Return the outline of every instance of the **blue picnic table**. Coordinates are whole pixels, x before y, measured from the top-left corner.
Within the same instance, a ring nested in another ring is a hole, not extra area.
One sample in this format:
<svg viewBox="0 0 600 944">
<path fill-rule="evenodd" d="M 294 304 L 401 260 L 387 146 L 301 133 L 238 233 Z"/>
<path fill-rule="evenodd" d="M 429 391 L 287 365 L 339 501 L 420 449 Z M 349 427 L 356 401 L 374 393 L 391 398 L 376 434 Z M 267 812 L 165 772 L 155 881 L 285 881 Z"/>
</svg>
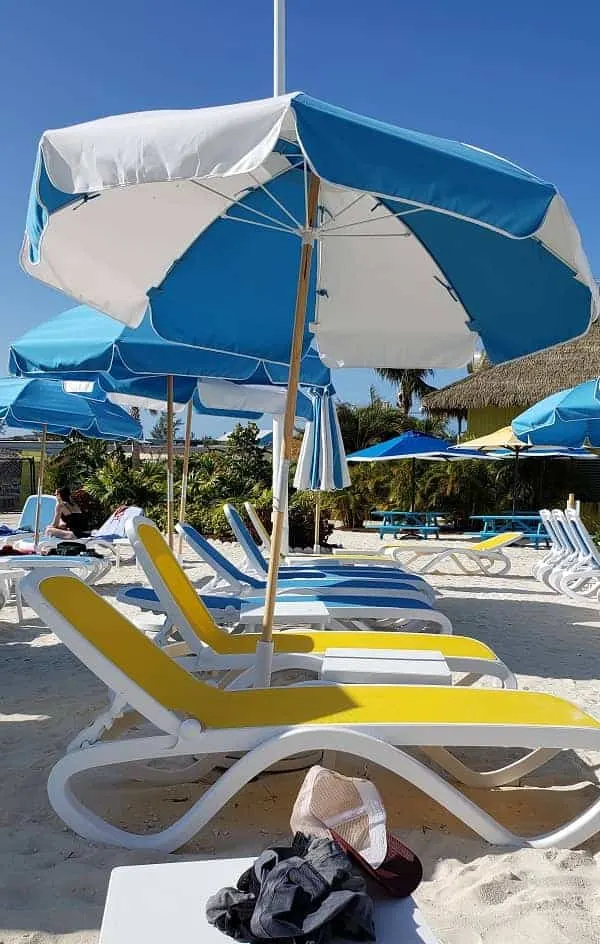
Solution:
<svg viewBox="0 0 600 944">
<path fill-rule="evenodd" d="M 425 538 L 432 536 L 438 539 L 440 530 L 438 519 L 448 514 L 440 511 L 407 511 L 394 509 L 383 511 L 377 510 L 372 512 L 372 519 L 378 519 L 366 527 L 378 530 L 380 538 L 390 534 L 397 536 L 408 532 L 417 534 Z"/>
<path fill-rule="evenodd" d="M 484 540 L 508 532 L 522 532 L 526 540 L 538 547 L 540 543 L 545 543 L 549 547 L 550 539 L 540 515 L 536 513 L 516 513 L 498 514 L 472 515 L 470 520 L 481 521 L 483 525 L 482 529 L 479 533 L 479 537 Z"/>
</svg>

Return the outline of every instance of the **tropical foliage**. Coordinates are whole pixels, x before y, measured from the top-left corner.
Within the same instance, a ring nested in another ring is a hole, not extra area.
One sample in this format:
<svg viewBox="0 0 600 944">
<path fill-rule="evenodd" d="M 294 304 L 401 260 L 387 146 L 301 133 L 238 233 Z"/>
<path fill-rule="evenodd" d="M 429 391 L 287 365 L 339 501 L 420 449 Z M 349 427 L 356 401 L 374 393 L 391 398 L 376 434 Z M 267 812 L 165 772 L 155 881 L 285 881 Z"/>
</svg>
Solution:
<svg viewBox="0 0 600 944">
<path fill-rule="evenodd" d="M 166 477 L 165 462 L 145 460 L 139 464 L 119 446 L 73 436 L 60 454 L 49 462 L 46 483 L 47 490 L 68 483 L 76 491 L 77 499 L 95 527 L 121 503 L 139 505 L 164 528 L 165 521 Z M 243 502 L 252 500 L 266 526 L 270 527 L 272 503 L 270 455 L 258 443 L 257 425 L 237 426 L 224 445 L 191 454 L 189 475 L 187 519 L 204 534 L 223 539 L 233 537 L 222 511 L 223 502 L 230 501 L 243 513 Z M 460 529 L 471 530 L 470 514 L 510 510 L 513 484 L 513 462 L 474 461 L 438 462 L 416 461 L 416 507 L 449 512 Z M 359 528 L 375 508 L 410 508 L 411 492 L 411 461 L 407 460 L 381 463 L 350 463 L 351 488 L 321 496 L 320 538 L 323 543 L 331 533 L 331 520 L 339 521 L 346 527 Z M 354 451 L 412 429 L 443 437 L 449 436 L 442 420 L 435 417 L 425 421 L 413 419 L 372 392 L 367 405 L 339 404 L 338 415 L 347 453 Z M 562 503 L 574 486 L 571 462 L 529 460 L 520 462 L 519 508 L 524 510 Z M 315 495 L 308 492 L 294 492 L 290 486 L 290 544 L 294 547 L 313 546 Z M 177 461 L 175 499 L 179 500 L 180 461 Z"/>
<path fill-rule="evenodd" d="M 157 418 L 150 432 L 150 437 L 153 443 L 160 444 L 164 444 L 168 437 L 168 420 L 166 410 L 156 414 L 152 411 Z M 183 424 L 183 419 L 177 414 L 175 414 L 173 420 L 174 439 L 179 439 Z"/>
</svg>

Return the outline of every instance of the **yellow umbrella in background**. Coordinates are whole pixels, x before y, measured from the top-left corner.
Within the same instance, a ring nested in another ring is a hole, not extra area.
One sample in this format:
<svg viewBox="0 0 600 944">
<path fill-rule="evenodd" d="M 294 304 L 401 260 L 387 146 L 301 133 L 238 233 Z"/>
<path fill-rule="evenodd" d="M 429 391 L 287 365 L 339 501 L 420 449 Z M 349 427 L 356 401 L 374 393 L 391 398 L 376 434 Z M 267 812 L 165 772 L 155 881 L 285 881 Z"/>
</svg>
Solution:
<svg viewBox="0 0 600 944">
<path fill-rule="evenodd" d="M 519 476 L 519 459 L 524 453 L 527 457 L 582 458 L 592 457 L 591 453 L 585 448 L 576 448 L 547 445 L 532 445 L 516 436 L 510 425 L 481 437 L 466 441 L 451 448 L 455 450 L 477 450 L 500 458 L 507 457 L 512 454 L 514 458 L 513 490 L 512 499 L 512 512 L 515 513 Z"/>
<path fill-rule="evenodd" d="M 511 426 L 507 426 L 481 437 L 466 441 L 455 447 L 457 449 L 461 448 L 479 450 L 483 452 L 492 451 L 496 449 L 505 449 L 517 452 L 523 449 L 530 448 L 527 443 L 517 437 L 514 433 Z"/>
</svg>

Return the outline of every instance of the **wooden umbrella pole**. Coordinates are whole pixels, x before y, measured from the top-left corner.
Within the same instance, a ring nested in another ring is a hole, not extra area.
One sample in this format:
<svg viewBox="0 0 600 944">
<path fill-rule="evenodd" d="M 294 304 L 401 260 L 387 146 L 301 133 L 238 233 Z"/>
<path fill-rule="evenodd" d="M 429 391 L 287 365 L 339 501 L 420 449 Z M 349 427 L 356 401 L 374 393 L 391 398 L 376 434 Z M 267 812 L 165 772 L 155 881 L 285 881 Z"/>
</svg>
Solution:
<svg viewBox="0 0 600 944">
<path fill-rule="evenodd" d="M 188 477 L 192 430 L 193 410 L 193 402 L 190 400 L 187 407 L 185 437 L 182 474 L 179 516 L 179 524 L 185 523 Z M 179 533 L 178 546 L 178 553 L 180 558 L 182 553 L 183 535 Z"/>
<path fill-rule="evenodd" d="M 290 359 L 288 387 L 284 417 L 278 487 L 274 500 L 273 530 L 272 534 L 261 641 L 271 646 L 273 620 L 277 588 L 277 580 L 285 521 L 285 504 L 283 500 L 288 484 L 288 475 L 291 455 L 299 378 L 313 248 L 313 232 L 316 224 L 320 181 L 319 176 L 309 173 L 307 209 L 307 231 L 302 243 L 295 307 L 293 335 Z M 256 682 L 269 685 L 270 664 L 266 673 L 260 670 L 260 658 L 257 658 Z"/>
<path fill-rule="evenodd" d="M 173 404 L 174 389 L 173 384 L 173 375 L 167 376 L 167 532 L 169 547 L 173 550 L 173 528 L 174 506 L 174 437 Z"/>
<path fill-rule="evenodd" d="M 42 430 L 40 452 L 40 461 L 38 474 L 37 493 L 37 498 L 34 529 L 34 548 L 37 549 L 40 533 L 41 500 L 43 492 L 43 483 L 45 466 L 47 435 L 47 425 L 43 423 Z"/>
<path fill-rule="evenodd" d="M 320 542 L 320 528 L 321 506 L 321 493 L 318 489 L 315 494 L 314 531 L 314 539 L 313 550 L 315 554 L 319 554 L 321 549 Z"/>
</svg>

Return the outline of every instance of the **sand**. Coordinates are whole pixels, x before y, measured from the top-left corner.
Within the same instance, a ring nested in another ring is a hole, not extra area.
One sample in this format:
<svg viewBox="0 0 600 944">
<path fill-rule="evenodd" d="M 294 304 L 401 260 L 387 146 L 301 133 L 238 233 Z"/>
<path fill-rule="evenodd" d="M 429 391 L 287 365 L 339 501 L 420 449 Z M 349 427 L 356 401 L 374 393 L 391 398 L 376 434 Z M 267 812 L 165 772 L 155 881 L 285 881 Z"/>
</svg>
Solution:
<svg viewBox="0 0 600 944">
<path fill-rule="evenodd" d="M 131 852 L 82 840 L 65 827 L 50 808 L 46 794 L 47 774 L 70 740 L 106 703 L 105 690 L 28 608 L 22 625 L 18 627 L 13 605 L 0 610 L 0 943 L 41 944 L 65 940 L 96 944 L 110 870 L 117 865 L 160 861 L 195 855 L 204 857 L 254 854 L 273 841 L 287 838 L 289 812 L 304 772 L 269 775 L 246 787 L 178 856 Z M 444 810 L 405 783 L 371 766 L 366 771 L 382 790 L 392 828 L 421 855 L 426 876 L 415 897 L 443 944 L 494 944 L 527 940 L 547 944 L 600 942 L 599 838 L 574 851 L 509 849 L 486 845 Z M 441 594 L 440 608 L 452 618 L 455 632 L 474 636 L 489 644 L 518 674 L 520 688 L 561 694 L 600 719 L 600 617 L 596 609 L 579 607 L 543 588 L 529 576 L 537 551 L 518 548 L 509 551 L 514 567 L 505 578 L 449 575 L 430 577 Z M 498 791 L 472 791 L 473 796 L 504 823 L 525 833 L 547 829 L 578 811 L 599 794 L 595 773 L 600 764 L 600 754 L 588 754 L 583 761 L 570 753 L 525 779 L 523 785 Z M 164 787 L 146 786 L 104 772 L 82 783 L 87 799 L 123 823 L 150 830 L 178 815 L 205 787 L 201 784 Z M 141 581 L 142 575 L 133 563 L 111 572 L 98 587 L 111 600 L 121 584 Z M 374 534 L 352 533 L 334 536 L 347 547 L 378 545 Z M 240 561 L 238 545 L 223 545 L 228 554 Z M 201 565 L 189 570 L 194 579 L 207 575 Z M 131 617 L 147 623 L 134 609 L 124 608 Z M 364 764 L 346 767 L 364 773 Z"/>
</svg>

